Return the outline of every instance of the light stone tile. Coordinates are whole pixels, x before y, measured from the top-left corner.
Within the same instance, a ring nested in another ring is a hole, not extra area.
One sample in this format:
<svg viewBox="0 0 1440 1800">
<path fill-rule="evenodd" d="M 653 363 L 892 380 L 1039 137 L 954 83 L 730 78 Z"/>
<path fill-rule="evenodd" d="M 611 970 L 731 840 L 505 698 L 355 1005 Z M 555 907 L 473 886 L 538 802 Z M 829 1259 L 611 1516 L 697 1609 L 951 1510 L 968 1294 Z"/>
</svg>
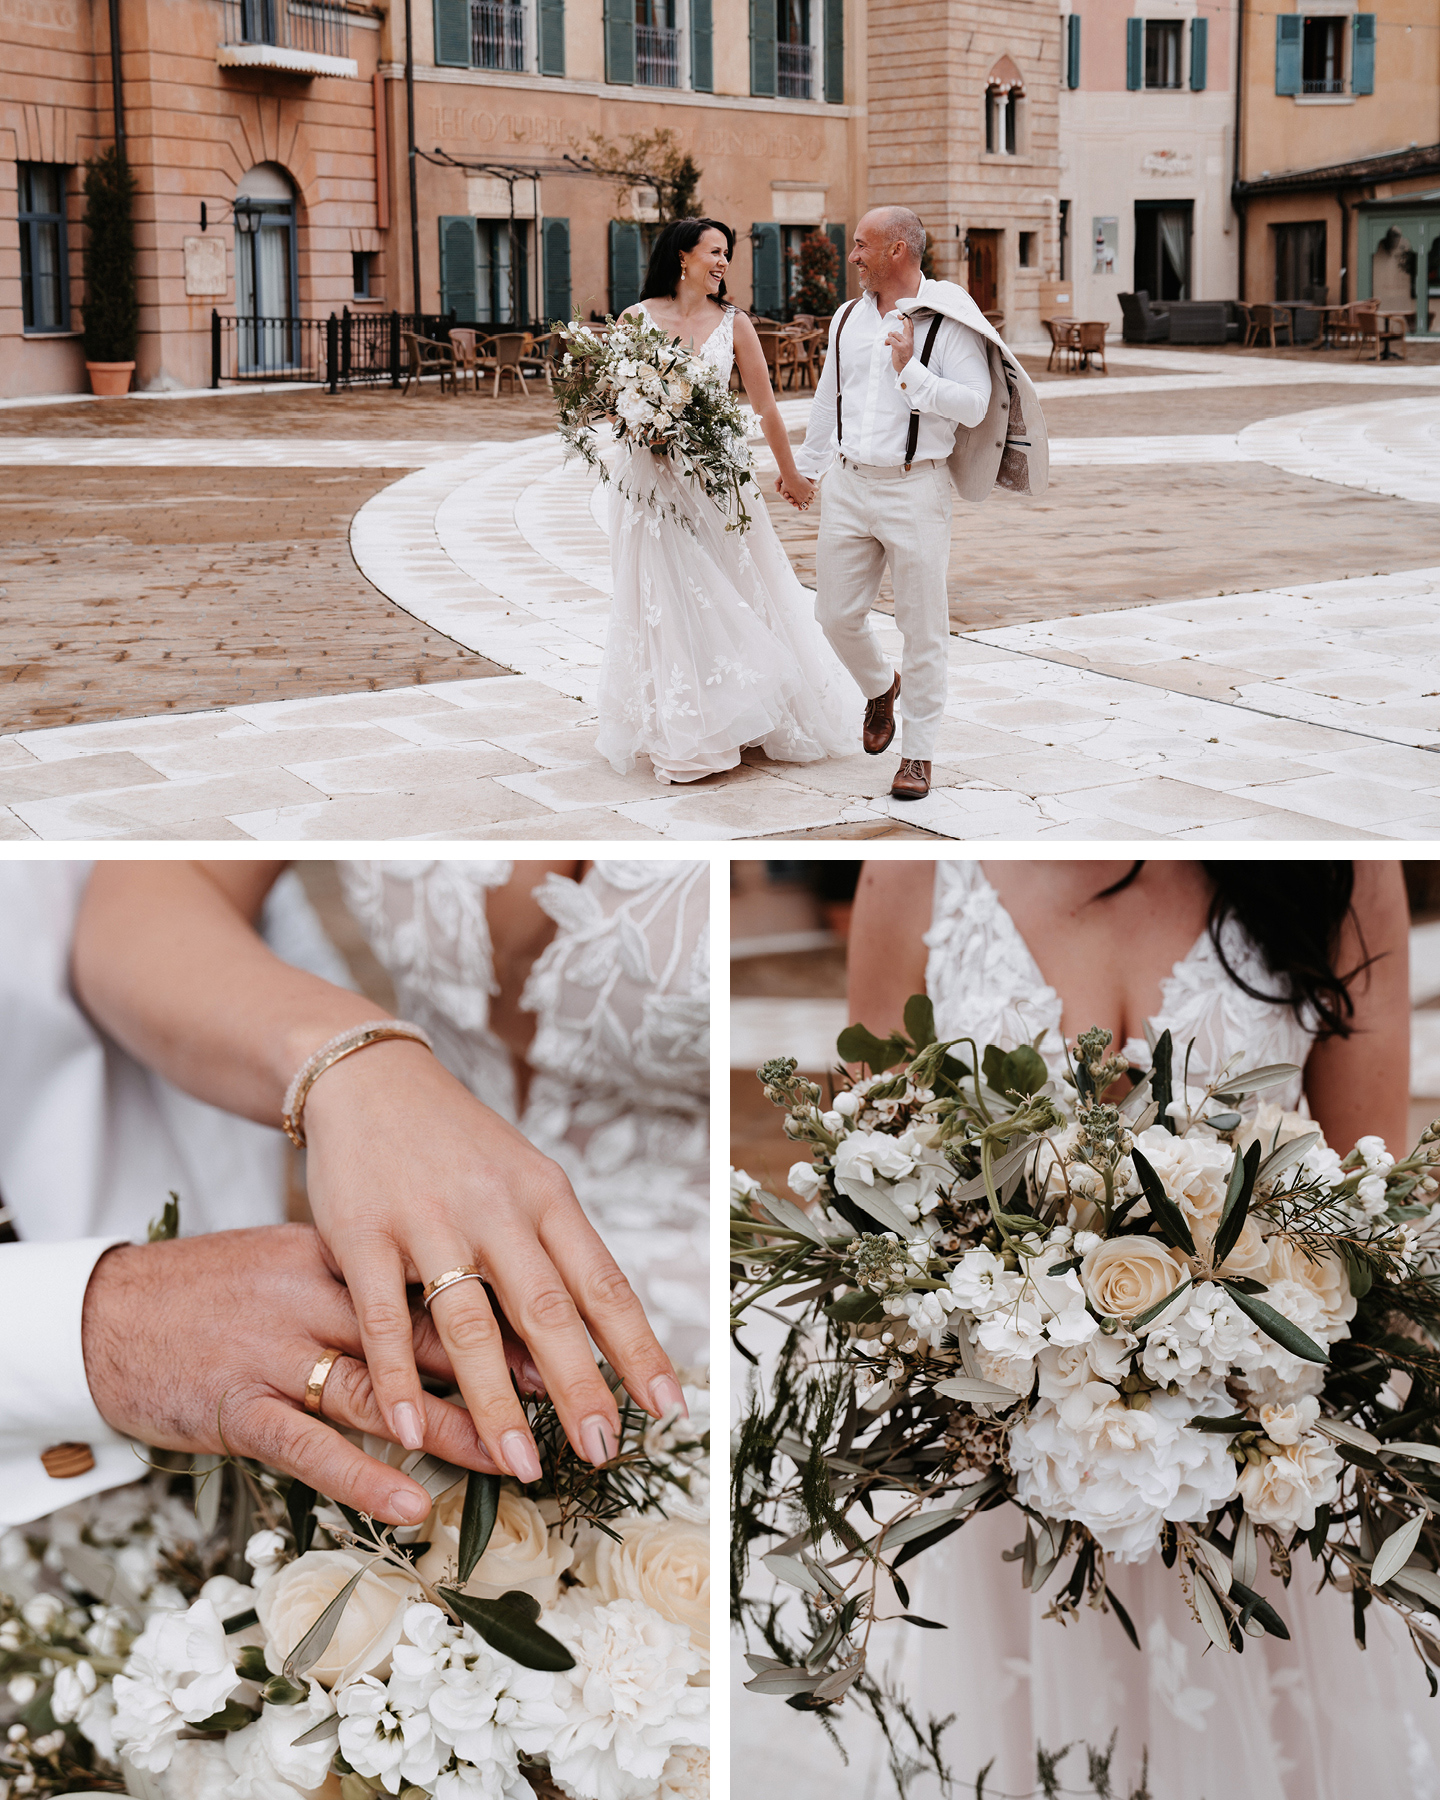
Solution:
<svg viewBox="0 0 1440 1800">
<path fill-rule="evenodd" d="M 35 766 L 38 759 L 15 738 L 0 738 L 0 770 L 29 768 Z"/>
<path fill-rule="evenodd" d="M 1440 837 L 1440 812 L 1424 812 L 1401 819 L 1387 821 L 1379 834 L 1389 839 L 1402 841 L 1415 840 L 1432 840 Z"/>
<path fill-rule="evenodd" d="M 834 798 L 814 790 L 803 789 L 777 777 L 767 777 L 727 790 L 713 790 L 704 794 L 672 788 L 662 792 L 669 797 L 633 801 L 619 809 L 625 817 L 656 829 L 665 836 L 697 840 L 712 836 L 725 842 L 740 837 L 760 837 L 778 832 L 819 828 L 837 823 L 841 809 Z"/>
<path fill-rule="evenodd" d="M 13 812 L 6 808 L 0 808 L 0 841 L 15 841 L 28 840 L 33 841 L 40 835 L 29 827 Z"/>
<path fill-rule="evenodd" d="M 84 754 L 92 756 L 115 750 L 139 754 L 157 748 L 210 738 L 226 732 L 250 729 L 229 712 L 220 710 L 183 714 L 159 714 L 109 722 L 17 733 L 13 740 L 41 761 L 47 762 Z"/>
<path fill-rule="evenodd" d="M 1165 841 L 1168 834 L 1135 825 L 1102 819 L 1088 818 L 1045 828 L 1035 834 L 1037 840 L 1058 841 L 1120 842 L 1131 841 Z M 1205 828 L 1219 832 L 1222 827 Z"/>
<path fill-rule="evenodd" d="M 1223 794 L 1172 777 L 1154 776 L 1115 786 L 1078 791 L 1067 796 L 1068 803 L 1078 812 L 1108 818 L 1120 823 L 1131 822 L 1173 832 L 1188 826 L 1251 816 L 1261 810 L 1254 798 Z M 1287 789 L 1271 790 L 1277 797 Z"/>
<path fill-rule="evenodd" d="M 594 809 L 589 811 L 544 814 L 529 818 L 450 831 L 426 833 L 427 840 L 500 841 L 511 839 L 518 841 L 581 842 L 596 840 L 606 844 L 632 842 L 659 841 L 665 834 L 628 818 L 622 812 Z"/>
<path fill-rule="evenodd" d="M 248 729 L 143 752 L 145 762 L 167 775 L 238 773 L 253 770 L 390 751 L 409 754 L 411 747 L 405 738 L 378 727 L 338 725 L 273 732 Z"/>
<path fill-rule="evenodd" d="M 1208 824 L 1170 833 L 1171 841 L 1205 840 L 1246 842 L 1251 841 L 1383 841 L 1385 834 L 1367 831 L 1277 809 L 1255 817 Z"/>
<path fill-rule="evenodd" d="M 1404 787 L 1427 789 L 1440 782 L 1440 750 L 1428 750 L 1399 745 L 1371 744 L 1353 748 L 1338 747 L 1326 759 L 1336 771 L 1374 777 Z"/>
<path fill-rule="evenodd" d="M 1051 750 L 1027 750 L 1021 753 L 963 760 L 961 766 L 966 778 L 1034 796 L 1065 793 L 1080 789 L 1126 782 L 1135 778 L 1133 769 L 1086 756 L 1074 756 Z"/>
<path fill-rule="evenodd" d="M 37 801 L 88 791 L 131 788 L 144 783 L 164 783 L 164 777 L 145 762 L 125 752 L 113 752 L 102 756 L 69 759 L 52 762 L 30 761 L 29 766 L 0 768 L 0 804 L 15 805 L 24 801 Z"/>
<path fill-rule="evenodd" d="M 1223 791 L 1242 788 L 1252 791 L 1267 784 L 1305 778 L 1317 772 L 1316 766 L 1283 759 L 1226 755 L 1217 749 L 1210 755 L 1200 755 L 1171 765 L 1171 771 L 1186 782 Z M 1160 773 L 1160 769 L 1146 768 L 1145 774 Z"/>
<path fill-rule="evenodd" d="M 1230 799 L 1238 804 L 1253 802 L 1244 809 L 1257 812 L 1260 806 L 1280 808 L 1310 817 L 1361 829 L 1384 827 L 1389 820 L 1424 815 L 1429 811 L 1417 793 L 1397 786 L 1341 774 L 1323 774 L 1263 787 L 1242 787 L 1231 791 Z M 1436 800 L 1432 814 L 1440 826 L 1440 800 Z"/>
<path fill-rule="evenodd" d="M 425 715 L 443 715 L 449 710 L 448 703 L 429 690 L 418 688 L 400 688 L 371 693 L 318 698 L 305 704 L 292 701 L 262 702 L 233 709 L 233 716 L 249 721 L 263 729 L 284 730 L 349 723 L 360 723 Z"/>
<path fill-rule="evenodd" d="M 530 772 L 534 765 L 521 757 L 488 745 L 430 748 L 420 748 L 404 745 L 385 754 L 316 762 L 286 762 L 286 766 L 314 788 L 330 796 L 358 794 L 400 794 L 415 795 L 432 788 L 447 787 L 463 781 Z"/>
<path fill-rule="evenodd" d="M 619 775 L 607 764 L 553 771 L 542 770 L 505 777 L 505 785 L 557 811 L 576 811 L 588 807 L 649 801 L 658 796 L 672 796 L 692 789 L 707 799 L 729 786 L 758 783 L 764 779 L 755 771 L 743 765 L 707 779 L 701 784 L 663 784 L 656 780 L 648 760 L 642 759 L 631 774 Z"/>
<path fill-rule="evenodd" d="M 515 793 L 493 780 L 484 779 L 429 790 L 419 795 L 388 794 L 345 797 L 315 805 L 290 805 L 234 814 L 234 822 L 252 838 L 262 841 L 296 841 L 353 840 L 400 841 L 415 839 L 467 837 L 486 827 L 513 820 L 541 820 L 556 816 L 530 798 Z"/>
<path fill-rule="evenodd" d="M 266 807 L 276 807 L 316 798 L 315 790 L 285 771 L 271 771 L 256 775 L 235 776 L 189 782 L 159 780 L 154 786 L 128 788 L 55 799 L 17 803 L 13 810 L 40 835 L 47 838 L 126 837 L 169 834 L 171 830 Z"/>
</svg>

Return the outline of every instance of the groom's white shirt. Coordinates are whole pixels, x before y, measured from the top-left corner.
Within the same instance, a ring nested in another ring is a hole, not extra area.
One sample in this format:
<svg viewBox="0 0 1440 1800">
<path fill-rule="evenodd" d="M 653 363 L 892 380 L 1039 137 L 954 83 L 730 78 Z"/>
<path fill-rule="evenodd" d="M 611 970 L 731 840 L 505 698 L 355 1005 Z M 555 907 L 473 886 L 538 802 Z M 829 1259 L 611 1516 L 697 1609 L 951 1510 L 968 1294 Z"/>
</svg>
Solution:
<svg viewBox="0 0 1440 1800">
<path fill-rule="evenodd" d="M 22 1522 L 145 1473 L 132 1444 L 109 1430 L 90 1399 L 81 1346 L 81 1310 L 90 1275 L 101 1254 L 114 1243 L 143 1239 L 172 1189 L 180 1193 L 184 1234 L 278 1222 L 283 1216 L 281 1134 L 198 1102 L 137 1063 L 90 1022 L 71 993 L 68 971 L 73 928 L 90 866 L 82 862 L 0 863 L 0 1191 L 22 1242 L 0 1245 L 0 1526 Z M 40 1452 L 62 1442 L 86 1442 L 96 1458 L 93 1471 L 67 1480 L 48 1476 Z"/>
<path fill-rule="evenodd" d="M 921 364 L 919 352 L 931 324 L 927 316 L 916 320 L 916 353 L 898 374 L 884 335 L 904 322 L 898 309 L 881 317 L 873 294 L 867 292 L 852 308 L 835 354 L 835 337 L 841 315 L 838 310 L 830 325 L 830 349 L 812 406 L 805 441 L 795 455 L 798 472 L 815 481 L 830 467 L 839 449 L 836 437 L 836 379 L 843 374 L 843 451 L 853 462 L 893 468 L 904 462 L 912 410 L 919 413 L 916 461 L 948 458 L 954 448 L 957 426 L 974 427 L 983 421 L 991 398 L 991 376 L 987 345 L 975 330 L 955 319 L 942 317 L 928 366 Z"/>
</svg>

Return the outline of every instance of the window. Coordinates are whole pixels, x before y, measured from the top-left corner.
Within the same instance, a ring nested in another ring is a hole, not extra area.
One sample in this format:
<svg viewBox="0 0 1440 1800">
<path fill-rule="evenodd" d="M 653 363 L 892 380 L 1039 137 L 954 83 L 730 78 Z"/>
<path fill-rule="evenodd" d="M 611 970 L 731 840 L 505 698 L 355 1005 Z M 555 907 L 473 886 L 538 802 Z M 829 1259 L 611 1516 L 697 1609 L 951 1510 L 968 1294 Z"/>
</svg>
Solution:
<svg viewBox="0 0 1440 1800">
<path fill-rule="evenodd" d="M 1273 227 L 1275 238 L 1275 299 L 1281 302 L 1325 305 L 1328 297 L 1326 282 L 1327 225 L 1324 220 L 1280 224 Z"/>
<path fill-rule="evenodd" d="M 1345 91 L 1344 60 L 1345 21 L 1343 17 L 1304 17 L 1303 24 L 1301 61 L 1302 91 L 1307 94 L 1340 94 Z"/>
<path fill-rule="evenodd" d="M 527 70 L 549 76 L 565 75 L 565 0 L 518 0 L 433 0 L 435 62 L 444 67 L 473 67 L 518 72 Z M 626 28 L 633 38 L 634 8 L 631 4 Z M 610 9 L 607 3 L 605 24 L 610 27 Z M 245 0 L 249 4 L 260 4 L 263 0 Z M 528 31 L 534 32 L 527 46 Z M 533 13 L 527 24 L 527 9 Z M 623 78 L 633 80 L 633 71 Z"/>
<path fill-rule="evenodd" d="M 1068 277 L 1068 249 L 1069 217 L 1071 202 L 1068 198 L 1060 198 L 1058 205 L 1058 279 L 1063 283 Z"/>
<path fill-rule="evenodd" d="M 679 31 L 675 22 L 675 0 L 635 0 L 635 63 L 637 84 L 674 88 L 680 87 Z"/>
<path fill-rule="evenodd" d="M 65 331 L 69 329 L 68 264 L 65 211 L 65 170 L 57 165 L 22 163 L 18 164 L 18 206 L 21 256 L 22 326 L 25 332 Z"/>
<path fill-rule="evenodd" d="M 1135 223 L 1134 291 L 1147 293 L 1152 300 L 1176 301 L 1190 298 L 1190 250 L 1193 210 L 1193 201 L 1173 202 L 1135 202 Z"/>
<path fill-rule="evenodd" d="M 813 52 L 810 39 L 810 0 L 777 0 L 777 93 L 780 97 L 810 99 L 812 95 L 812 64 Z"/>
<path fill-rule="evenodd" d="M 470 9 L 471 38 L 471 65 L 475 67 L 519 71 L 524 69 L 524 8 L 517 0 L 471 0 Z"/>
<path fill-rule="evenodd" d="M 1144 88 L 1149 89 L 1178 89 L 1182 86 L 1183 22 L 1145 20 L 1144 25 Z"/>
<path fill-rule="evenodd" d="M 352 296 L 357 299 L 367 299 L 372 297 L 372 252 L 352 252 Z"/>
<path fill-rule="evenodd" d="M 1018 265 L 1023 268 L 1032 268 L 1036 266 L 1036 249 L 1038 233 L 1031 231 L 1021 231 L 1018 235 Z"/>
<path fill-rule="evenodd" d="M 1014 155 L 1018 153 L 1018 126 L 1019 102 L 1023 95 L 1023 89 L 1003 87 L 993 82 L 986 91 L 986 152 L 992 154 Z"/>
</svg>

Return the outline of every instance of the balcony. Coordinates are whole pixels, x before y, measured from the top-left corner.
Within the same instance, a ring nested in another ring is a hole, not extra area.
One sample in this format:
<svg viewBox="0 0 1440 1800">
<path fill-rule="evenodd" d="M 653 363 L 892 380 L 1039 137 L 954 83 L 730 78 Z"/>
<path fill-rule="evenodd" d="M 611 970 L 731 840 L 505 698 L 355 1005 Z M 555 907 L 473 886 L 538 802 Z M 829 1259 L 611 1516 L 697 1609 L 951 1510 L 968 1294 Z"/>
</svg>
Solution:
<svg viewBox="0 0 1440 1800">
<path fill-rule="evenodd" d="M 523 6 L 508 0 L 471 0 L 472 67 L 519 71 L 524 69 Z"/>
<path fill-rule="evenodd" d="M 1307 95 L 1318 94 L 1337 95 L 1345 93 L 1345 81 L 1341 78 L 1328 77 L 1324 78 L 1307 78 L 1302 81 L 1302 92 Z"/>
<path fill-rule="evenodd" d="M 813 92 L 813 46 L 806 43 L 777 42 L 777 95 L 784 98 L 811 99 Z"/>
<path fill-rule="evenodd" d="M 318 0 L 224 0 L 224 24 L 216 59 L 219 67 L 268 69 L 305 76 L 358 77 L 358 63 L 347 55 L 348 33 L 345 10 Z"/>
<path fill-rule="evenodd" d="M 679 29 L 636 23 L 635 31 L 636 82 L 641 85 L 675 88 L 680 86 Z"/>
</svg>

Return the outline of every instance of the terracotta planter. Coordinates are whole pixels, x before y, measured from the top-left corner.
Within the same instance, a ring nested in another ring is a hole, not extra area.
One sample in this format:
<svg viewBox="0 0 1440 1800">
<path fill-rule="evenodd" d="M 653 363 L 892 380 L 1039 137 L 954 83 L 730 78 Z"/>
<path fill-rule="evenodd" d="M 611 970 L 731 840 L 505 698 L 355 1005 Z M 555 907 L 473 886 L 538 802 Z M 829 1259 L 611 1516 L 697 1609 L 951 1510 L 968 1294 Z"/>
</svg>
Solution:
<svg viewBox="0 0 1440 1800">
<path fill-rule="evenodd" d="M 93 394 L 98 397 L 118 397 L 127 395 L 135 365 L 134 361 L 124 362 L 87 362 L 86 367 L 90 377 Z"/>
</svg>

